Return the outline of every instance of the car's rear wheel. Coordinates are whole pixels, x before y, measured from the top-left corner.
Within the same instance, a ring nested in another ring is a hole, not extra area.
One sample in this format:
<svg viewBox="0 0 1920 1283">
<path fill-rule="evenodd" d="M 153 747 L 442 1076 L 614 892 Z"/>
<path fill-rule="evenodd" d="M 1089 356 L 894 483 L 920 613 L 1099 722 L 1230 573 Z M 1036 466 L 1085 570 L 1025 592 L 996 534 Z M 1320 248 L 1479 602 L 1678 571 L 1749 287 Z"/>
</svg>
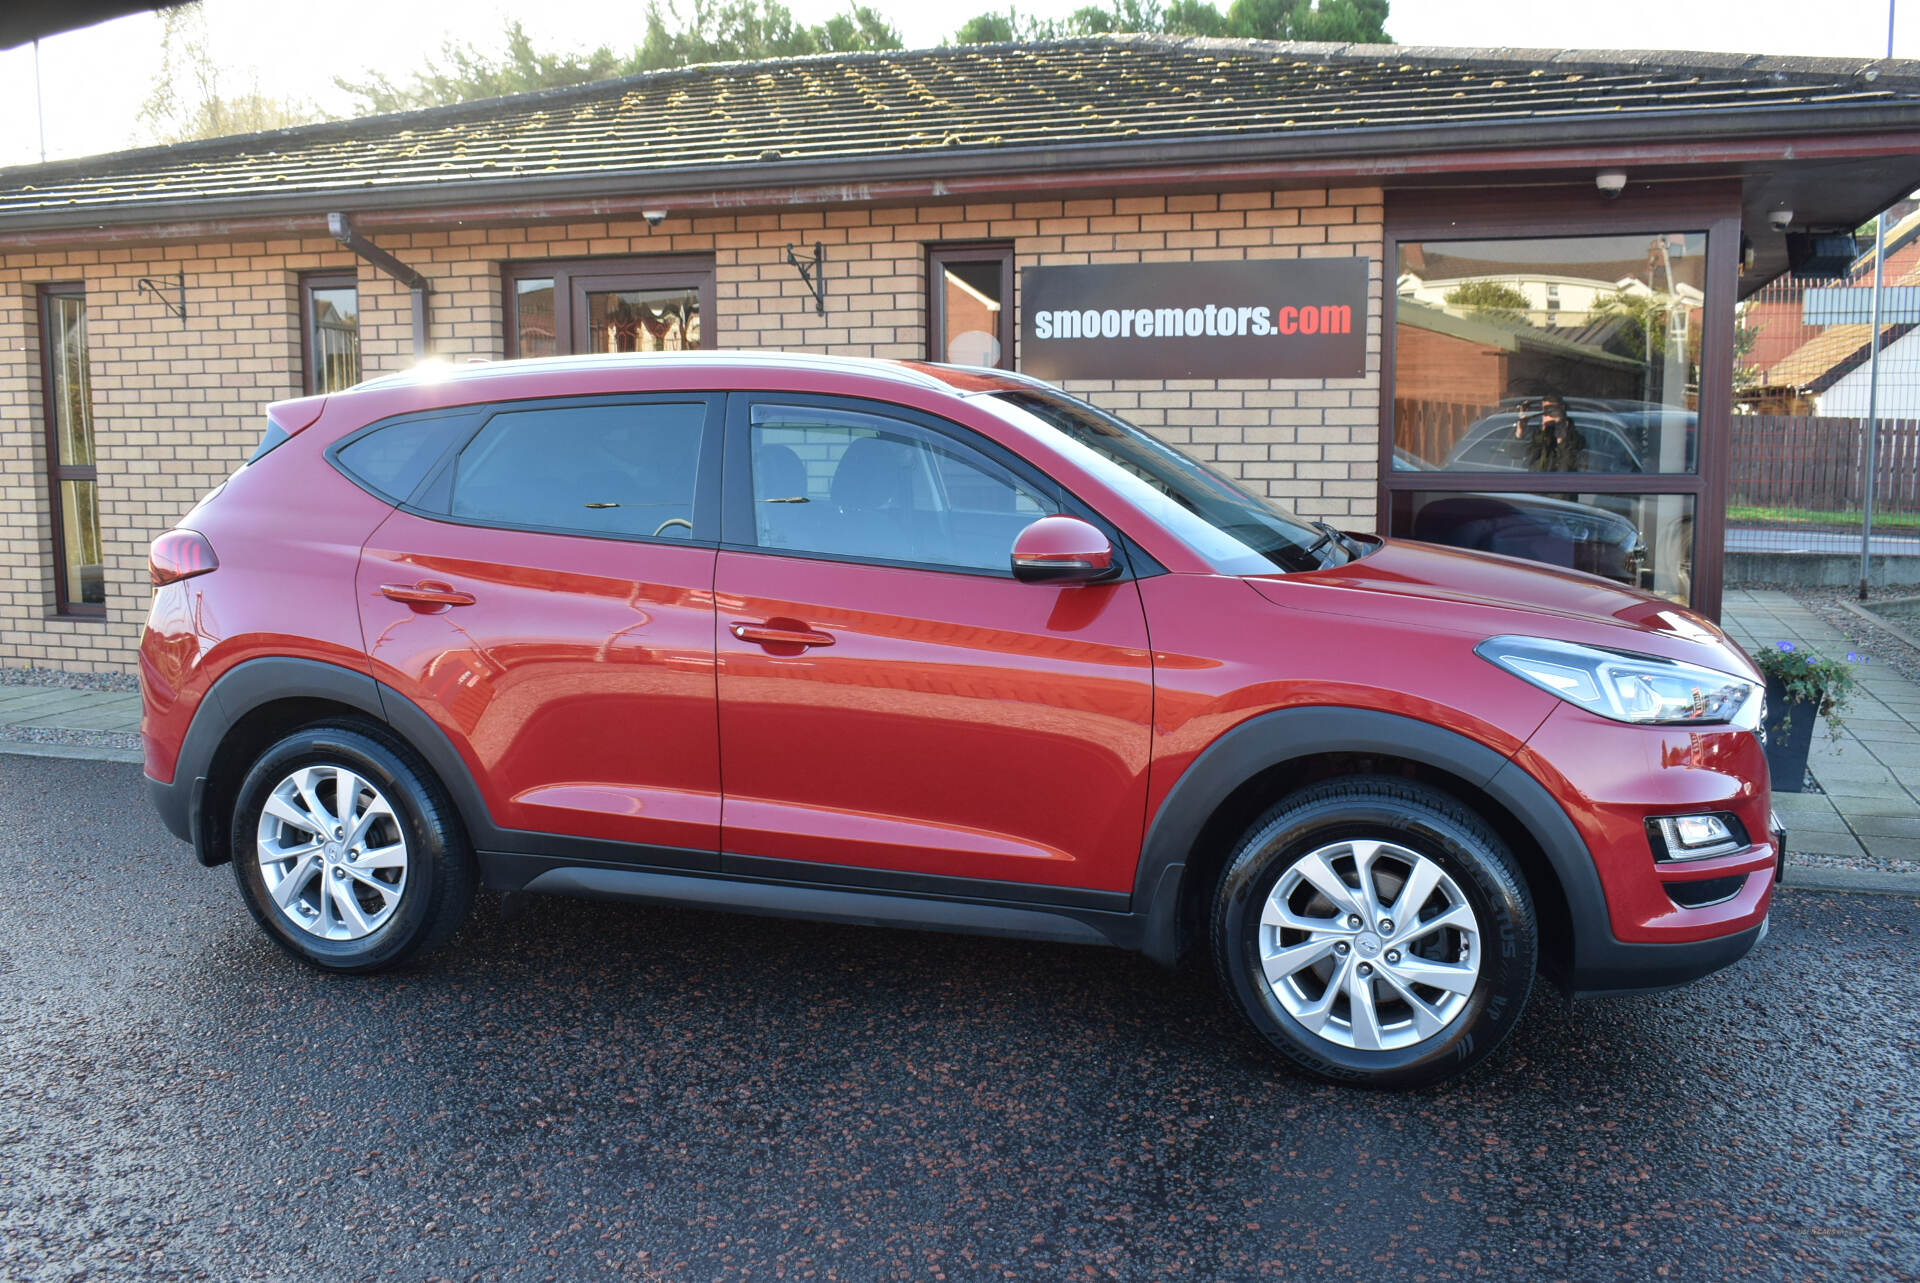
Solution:
<svg viewBox="0 0 1920 1283">
<path fill-rule="evenodd" d="M 475 885 L 473 862 L 444 789 L 413 753 L 353 725 L 326 724 L 302 729 L 275 743 L 257 758 L 239 791 L 233 816 L 232 863 L 252 915 L 278 944 L 309 963 L 335 971 L 368 972 L 390 967 L 437 947 L 465 920 Z"/>
<path fill-rule="evenodd" d="M 1445 793 L 1407 780 L 1366 777 L 1317 785 L 1283 800 L 1253 824 L 1231 858 L 1215 893 L 1212 934 L 1216 964 L 1223 982 L 1255 1029 L 1298 1068 L 1329 1081 L 1380 1087 L 1418 1087 L 1462 1073 L 1492 1053 L 1516 1025 L 1531 987 L 1537 948 L 1536 920 L 1523 877 L 1502 841 L 1480 817 Z"/>
</svg>

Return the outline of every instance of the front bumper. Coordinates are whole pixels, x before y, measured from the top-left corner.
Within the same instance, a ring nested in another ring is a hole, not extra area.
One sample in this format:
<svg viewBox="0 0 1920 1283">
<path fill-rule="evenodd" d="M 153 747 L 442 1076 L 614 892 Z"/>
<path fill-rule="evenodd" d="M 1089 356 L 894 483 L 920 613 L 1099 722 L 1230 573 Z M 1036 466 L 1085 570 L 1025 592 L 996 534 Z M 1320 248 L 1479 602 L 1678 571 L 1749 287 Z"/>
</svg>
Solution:
<svg viewBox="0 0 1920 1283">
<path fill-rule="evenodd" d="M 1683 943 L 1657 943 L 1589 942 L 1595 947 L 1583 947 L 1581 962 L 1572 980 L 1571 995 L 1577 999 L 1653 992 L 1685 985 L 1739 961 L 1764 940 L 1769 930 L 1769 919 L 1763 915 L 1758 924 L 1731 935 Z"/>
<path fill-rule="evenodd" d="M 1758 927 L 1767 915 L 1780 861 L 1764 750 L 1752 733 L 1724 726 L 1696 728 L 1634 725 L 1611 721 L 1564 703 L 1553 711 L 1515 760 L 1560 800 L 1589 853 L 1602 888 L 1611 937 L 1624 944 L 1685 944 L 1736 936 Z M 1646 822 L 1658 816 L 1709 812 L 1733 815 L 1749 843 L 1726 854 L 1698 859 L 1657 859 Z M 1706 882 L 1736 888 L 1728 894 Z"/>
</svg>

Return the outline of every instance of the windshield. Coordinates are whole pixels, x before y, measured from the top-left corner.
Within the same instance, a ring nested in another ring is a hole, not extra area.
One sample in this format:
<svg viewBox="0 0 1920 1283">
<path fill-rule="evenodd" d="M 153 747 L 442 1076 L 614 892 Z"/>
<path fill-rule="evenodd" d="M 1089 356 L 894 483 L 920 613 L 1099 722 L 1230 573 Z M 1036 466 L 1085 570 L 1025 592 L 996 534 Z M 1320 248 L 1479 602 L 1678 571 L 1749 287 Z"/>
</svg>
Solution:
<svg viewBox="0 0 1920 1283">
<path fill-rule="evenodd" d="M 985 399 L 1025 413 L 1065 437 L 1076 461 L 1163 525 L 1225 575 L 1252 575 L 1315 570 L 1352 560 L 1362 549 L 1328 525 L 1307 523 L 1115 416 L 1060 392 L 1024 390 L 997 392 Z"/>
</svg>

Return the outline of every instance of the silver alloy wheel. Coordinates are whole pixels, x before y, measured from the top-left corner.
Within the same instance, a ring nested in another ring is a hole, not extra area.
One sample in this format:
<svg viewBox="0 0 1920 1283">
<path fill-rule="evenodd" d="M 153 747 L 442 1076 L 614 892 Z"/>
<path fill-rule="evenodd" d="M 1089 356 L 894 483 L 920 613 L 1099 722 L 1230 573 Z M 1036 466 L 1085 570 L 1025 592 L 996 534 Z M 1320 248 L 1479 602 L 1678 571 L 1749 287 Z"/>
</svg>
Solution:
<svg viewBox="0 0 1920 1283">
<path fill-rule="evenodd" d="M 406 837 L 394 808 L 373 784 L 342 766 L 313 766 L 296 769 L 272 789 L 263 808 L 257 831 L 257 853 L 267 894 L 284 917 L 306 934 L 332 941 L 357 941 L 379 930 L 392 918 L 407 885 L 409 865 Z"/>
<path fill-rule="evenodd" d="M 1289 1015 L 1318 1038 L 1355 1050 L 1398 1050 L 1419 1044 L 1446 1029 L 1464 1011 L 1478 978 L 1482 953 L 1480 925 L 1457 884 L 1436 862 L 1410 849 L 1388 842 L 1353 839 L 1326 845 L 1300 857 L 1278 878 L 1262 909 L 1258 942 L 1260 976 Z"/>
</svg>

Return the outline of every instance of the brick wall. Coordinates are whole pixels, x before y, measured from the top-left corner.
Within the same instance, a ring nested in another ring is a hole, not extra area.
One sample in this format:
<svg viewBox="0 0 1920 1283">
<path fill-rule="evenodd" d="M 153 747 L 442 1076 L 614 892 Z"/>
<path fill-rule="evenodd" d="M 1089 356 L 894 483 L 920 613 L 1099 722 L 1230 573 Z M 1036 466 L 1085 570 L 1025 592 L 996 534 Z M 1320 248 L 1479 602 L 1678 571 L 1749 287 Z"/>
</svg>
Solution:
<svg viewBox="0 0 1920 1283">
<path fill-rule="evenodd" d="M 250 453 L 260 436 L 264 403 L 301 393 L 298 275 L 318 269 L 358 271 L 365 373 L 402 368 L 413 360 L 409 293 L 324 237 L 0 254 L 0 665 L 130 670 L 146 607 L 145 546 Z M 926 355 L 925 245 L 939 241 L 1012 240 L 1017 266 L 1359 255 L 1370 259 L 1369 368 L 1378 370 L 1383 197 L 1374 188 L 772 213 L 529 226 L 371 236 L 434 281 L 430 338 L 434 352 L 453 360 L 504 354 L 500 265 L 515 260 L 680 253 L 714 256 L 717 315 L 705 320 L 714 345 L 914 359 Z M 1379 378 L 1341 380 L 1080 381 L 1067 385 L 1311 516 L 1367 530 L 1374 526 Z M 108 605 L 106 620 L 54 619 L 35 289 L 58 280 L 86 284 Z M 787 245 L 827 247 L 828 313 L 823 318 L 783 252 Z M 144 276 L 165 283 L 186 272 L 188 318 L 182 323 L 136 284 Z"/>
</svg>

